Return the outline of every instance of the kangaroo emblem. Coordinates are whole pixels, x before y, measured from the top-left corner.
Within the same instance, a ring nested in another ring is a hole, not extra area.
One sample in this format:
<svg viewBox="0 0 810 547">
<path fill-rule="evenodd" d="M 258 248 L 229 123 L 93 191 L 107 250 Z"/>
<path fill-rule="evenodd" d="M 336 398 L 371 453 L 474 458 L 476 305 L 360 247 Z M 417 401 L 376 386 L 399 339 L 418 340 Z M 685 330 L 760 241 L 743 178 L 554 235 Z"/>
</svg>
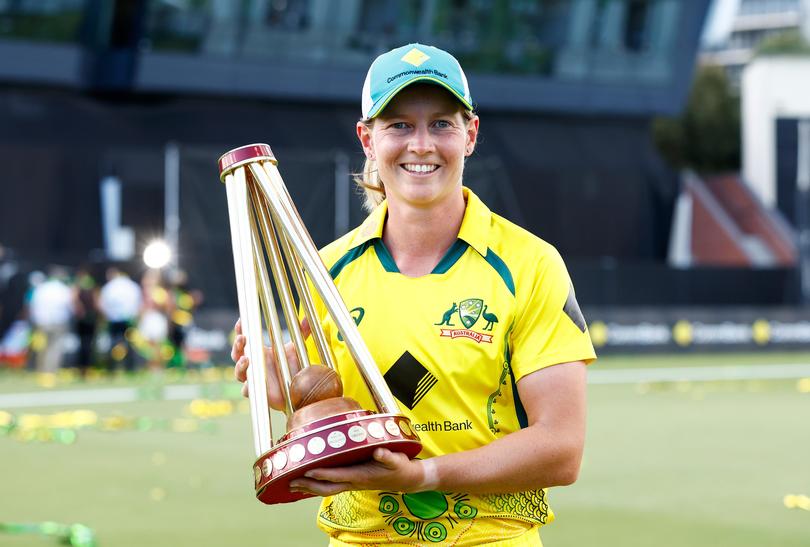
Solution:
<svg viewBox="0 0 810 547">
<path fill-rule="evenodd" d="M 487 306 L 485 305 L 482 313 L 482 317 L 487 321 L 487 323 L 482 330 L 487 330 L 491 331 L 493 327 L 494 323 L 498 323 L 498 319 L 496 315 L 487 312 Z"/>
<path fill-rule="evenodd" d="M 445 312 L 444 312 L 442 320 L 440 323 L 433 324 L 439 326 L 443 325 L 450 326 L 454 326 L 454 324 L 450 322 L 454 313 L 458 310 L 457 304 L 454 302 L 451 308 Z"/>
</svg>

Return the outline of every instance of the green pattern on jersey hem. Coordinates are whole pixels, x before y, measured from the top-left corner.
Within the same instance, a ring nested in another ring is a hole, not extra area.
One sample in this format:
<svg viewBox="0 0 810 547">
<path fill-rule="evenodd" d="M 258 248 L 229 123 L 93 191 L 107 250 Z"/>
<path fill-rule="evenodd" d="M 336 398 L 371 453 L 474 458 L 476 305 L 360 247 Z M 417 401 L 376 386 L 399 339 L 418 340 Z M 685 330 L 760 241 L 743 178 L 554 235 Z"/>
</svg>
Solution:
<svg viewBox="0 0 810 547">
<path fill-rule="evenodd" d="M 333 280 L 336 279 L 343 269 L 356 259 L 360 258 L 370 245 L 368 241 L 353 248 L 348 251 L 329 269 L 329 273 Z"/>
<path fill-rule="evenodd" d="M 334 495 L 329 502 L 323 507 L 319 515 L 320 519 L 332 525 L 346 529 L 356 529 L 360 527 L 357 524 L 360 517 L 359 506 L 358 502 L 354 499 L 357 494 L 353 492 L 344 492 Z"/>
<path fill-rule="evenodd" d="M 434 274 L 444 274 L 459 260 L 469 246 L 468 242 L 458 239 L 449 249 L 431 273 Z"/>
<path fill-rule="evenodd" d="M 544 489 L 506 494 L 483 495 L 481 498 L 485 503 L 489 504 L 494 511 L 506 517 L 518 519 L 524 519 L 532 523 L 543 525 L 548 522 L 549 514 L 549 507 L 546 498 L 546 493 Z"/>
<path fill-rule="evenodd" d="M 478 514 L 478 508 L 468 503 L 470 499 L 468 495 L 463 493 L 450 493 L 435 491 L 429 491 L 414 493 L 385 492 L 379 492 L 380 500 L 378 508 L 380 516 L 393 531 L 397 535 L 431 543 L 440 543 L 447 539 L 449 534 L 463 521 L 472 521 Z"/>
<path fill-rule="evenodd" d="M 512 275 L 509 269 L 503 260 L 490 248 L 488 248 L 486 256 L 484 258 L 496 271 L 500 276 L 513 296 L 515 296 L 515 287 Z"/>
</svg>

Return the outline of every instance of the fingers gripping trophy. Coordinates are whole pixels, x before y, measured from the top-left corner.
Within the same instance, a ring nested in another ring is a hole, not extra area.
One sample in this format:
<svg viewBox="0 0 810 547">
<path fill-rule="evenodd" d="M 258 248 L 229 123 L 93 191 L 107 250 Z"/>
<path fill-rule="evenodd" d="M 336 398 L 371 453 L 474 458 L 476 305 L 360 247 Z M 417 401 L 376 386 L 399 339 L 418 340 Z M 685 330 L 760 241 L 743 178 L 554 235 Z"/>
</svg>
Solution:
<svg viewBox="0 0 810 547">
<path fill-rule="evenodd" d="M 291 199 L 277 167 L 277 161 L 267 144 L 252 144 L 229 151 L 218 160 L 220 177 L 226 188 L 240 318 L 246 341 L 245 354 L 253 365 L 248 370 L 247 378 L 254 443 L 257 459 L 253 467 L 257 499 L 267 504 L 286 503 L 313 496 L 307 493 L 290 492 L 289 482 L 314 468 L 345 466 L 370 460 L 375 449 L 382 447 L 414 457 L 421 451 L 421 444 L 408 419 L 400 413 L 396 403 L 321 259 Z M 314 307 L 314 297 L 320 298 L 341 334 L 377 408 L 365 409 L 352 399 L 343 396 L 343 388 Z M 280 384 L 287 424 L 286 431 L 274 441 L 268 402 L 264 339 L 265 328 L 269 335 L 276 375 Z M 298 365 L 294 371 L 286 353 L 274 292 L 278 299 L 287 324 Z M 299 307 L 309 324 L 320 364 L 310 362 L 299 321 Z"/>
</svg>

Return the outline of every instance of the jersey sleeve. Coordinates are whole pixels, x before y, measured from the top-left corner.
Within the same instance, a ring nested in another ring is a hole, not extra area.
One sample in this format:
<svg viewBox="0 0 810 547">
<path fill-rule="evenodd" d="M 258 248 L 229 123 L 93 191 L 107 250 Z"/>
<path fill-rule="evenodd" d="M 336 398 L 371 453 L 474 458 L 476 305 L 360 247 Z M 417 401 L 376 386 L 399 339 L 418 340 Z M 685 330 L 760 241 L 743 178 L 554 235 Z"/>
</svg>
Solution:
<svg viewBox="0 0 810 547">
<path fill-rule="evenodd" d="M 516 293 L 516 305 L 515 324 L 511 334 L 511 366 L 517 380 L 530 373 L 552 365 L 575 361 L 592 362 L 596 357 L 584 318 L 577 303 L 573 286 L 562 258 L 554 248 L 549 246 L 548 252 L 544 253 L 523 281 L 527 286 Z"/>
</svg>

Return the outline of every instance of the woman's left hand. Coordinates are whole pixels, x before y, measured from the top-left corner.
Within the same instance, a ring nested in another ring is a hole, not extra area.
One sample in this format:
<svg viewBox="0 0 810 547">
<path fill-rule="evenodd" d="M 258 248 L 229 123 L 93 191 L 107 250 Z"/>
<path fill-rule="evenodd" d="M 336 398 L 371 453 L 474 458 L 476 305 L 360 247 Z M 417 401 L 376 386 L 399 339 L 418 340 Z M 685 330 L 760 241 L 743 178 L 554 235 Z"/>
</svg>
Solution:
<svg viewBox="0 0 810 547">
<path fill-rule="evenodd" d="M 425 481 L 425 472 L 422 460 L 410 460 L 405 454 L 391 451 L 384 448 L 377 448 L 373 454 L 373 460 L 366 463 L 345 467 L 313 469 L 307 472 L 304 477 L 291 481 L 289 490 L 311 493 L 322 496 L 327 496 L 350 490 L 387 490 L 401 492 L 417 492 Z"/>
</svg>

